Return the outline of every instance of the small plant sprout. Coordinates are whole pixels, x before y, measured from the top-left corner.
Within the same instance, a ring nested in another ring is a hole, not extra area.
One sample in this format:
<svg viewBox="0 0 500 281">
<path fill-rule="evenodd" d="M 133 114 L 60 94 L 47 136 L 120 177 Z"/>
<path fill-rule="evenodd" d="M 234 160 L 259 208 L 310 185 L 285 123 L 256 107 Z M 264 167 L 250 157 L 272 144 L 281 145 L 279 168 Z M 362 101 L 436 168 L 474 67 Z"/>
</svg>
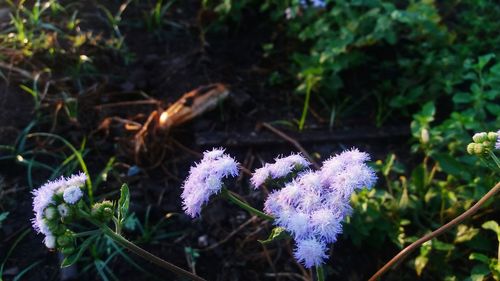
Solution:
<svg viewBox="0 0 500 281">
<path fill-rule="evenodd" d="M 127 185 L 123 185 L 121 189 L 121 196 L 119 202 L 104 201 L 92 204 L 87 204 L 83 190 L 87 178 L 85 174 L 81 173 L 67 178 L 62 177 L 54 181 L 50 181 L 33 191 L 33 208 L 35 216 L 32 221 L 34 230 L 45 235 L 44 243 L 47 248 L 59 251 L 65 256 L 61 266 L 65 267 L 73 264 L 78 261 L 82 254 L 98 236 L 103 234 L 114 240 L 118 244 L 126 248 L 139 256 L 179 275 L 190 280 L 204 280 L 198 276 L 169 263 L 139 247 L 122 236 L 120 231 L 127 215 L 130 195 Z M 80 223 L 84 226 L 91 225 L 94 229 L 77 233 L 71 228 Z M 115 225 L 115 232 L 107 225 L 112 221 Z M 84 239 L 80 245 L 77 243 Z"/>
<path fill-rule="evenodd" d="M 295 258 L 307 268 L 316 267 L 318 278 L 324 280 L 322 266 L 328 257 L 327 252 L 328 244 L 335 242 L 342 231 L 342 220 L 352 212 L 349 203 L 352 192 L 365 187 L 372 188 L 377 178 L 373 169 L 367 166 L 365 162 L 370 160 L 369 155 L 352 148 L 323 162 L 323 166 L 318 171 L 306 170 L 311 164 L 301 154 L 295 154 L 285 157 L 276 158 L 274 163 L 265 163 L 262 168 L 256 169 L 250 180 L 253 187 L 257 188 L 266 182 L 273 182 L 279 184 L 283 179 L 287 180 L 283 187 L 270 193 L 264 205 L 264 213 L 250 206 L 229 190 L 222 188 L 222 195 L 227 199 L 253 214 L 272 221 L 276 226 L 271 235 L 264 243 L 283 237 L 283 231 L 287 232 L 294 238 L 296 245 L 294 253 Z M 194 197 L 205 203 L 214 190 L 220 190 L 220 180 L 224 175 L 218 165 L 208 163 L 222 157 L 231 158 L 223 154 L 223 150 L 218 149 L 205 152 L 203 160 L 193 168 L 184 186 L 183 199 Z M 199 214 L 199 204 L 185 207 L 187 215 Z M 217 188 L 213 189 L 208 179 L 213 174 L 217 175 Z M 216 158 L 210 158 L 213 153 Z"/>
</svg>

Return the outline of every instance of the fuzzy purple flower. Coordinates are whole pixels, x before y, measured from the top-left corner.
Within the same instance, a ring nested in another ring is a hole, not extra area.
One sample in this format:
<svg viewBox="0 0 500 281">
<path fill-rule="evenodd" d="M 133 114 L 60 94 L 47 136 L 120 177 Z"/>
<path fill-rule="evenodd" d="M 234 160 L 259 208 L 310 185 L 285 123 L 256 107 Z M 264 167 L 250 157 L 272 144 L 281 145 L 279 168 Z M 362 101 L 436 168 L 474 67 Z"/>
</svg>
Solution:
<svg viewBox="0 0 500 281">
<path fill-rule="evenodd" d="M 33 209 L 35 216 L 32 220 L 32 225 L 36 232 L 44 234 L 45 236 L 44 242 L 47 247 L 51 248 L 55 247 L 55 238 L 49 226 L 49 223 L 58 219 L 58 215 L 61 210 L 56 205 L 63 202 L 56 202 L 64 200 L 60 197 L 68 198 L 73 204 L 80 200 L 83 194 L 80 189 L 85 183 L 86 178 L 85 174 L 81 173 L 67 178 L 62 177 L 54 181 L 50 181 L 40 187 L 32 192 L 33 196 Z M 70 193 L 66 193 L 69 189 Z"/>
<path fill-rule="evenodd" d="M 323 8 L 326 7 L 326 0 L 311 0 L 310 3 L 313 7 Z M 300 3 L 300 4 L 304 6 L 308 5 L 308 1 L 304 0 L 301 0 Z"/>
<path fill-rule="evenodd" d="M 326 254 L 327 246 L 325 242 L 313 238 L 311 239 L 300 240 L 296 241 L 296 248 L 294 252 L 294 256 L 298 261 L 303 263 L 306 268 L 309 268 L 323 264 L 325 260 L 328 256 Z"/>
<path fill-rule="evenodd" d="M 239 174 L 238 163 L 231 157 L 224 153 L 224 149 L 219 148 L 204 152 L 204 156 L 200 163 L 190 169 L 190 173 L 183 186 L 183 192 L 181 196 L 183 200 L 183 208 L 186 213 L 193 218 L 199 215 L 202 207 L 209 199 L 211 195 L 219 193 L 222 187 L 222 178 L 234 177 Z"/>
<path fill-rule="evenodd" d="M 83 194 L 83 193 L 80 187 L 81 186 L 74 186 L 70 186 L 63 191 L 63 197 L 65 202 L 69 204 L 74 204 L 79 201 L 82 198 Z"/>
<path fill-rule="evenodd" d="M 295 171 L 299 171 L 310 166 L 310 162 L 304 158 L 301 154 L 292 154 L 286 157 L 276 158 L 273 164 L 266 163 L 262 168 L 256 169 L 253 175 L 252 174 L 251 182 L 255 189 L 264 184 L 265 180 L 283 178 L 287 176 L 291 173 Z"/>
<path fill-rule="evenodd" d="M 353 192 L 364 187 L 370 188 L 375 184 L 376 178 L 375 172 L 365 162 L 370 159 L 368 154 L 361 152 L 356 149 L 350 149 L 323 162 L 321 169 L 316 171 L 304 171 L 281 189 L 273 192 L 269 195 L 264 205 L 265 212 L 275 217 L 274 223 L 290 232 L 296 243 L 296 248 L 294 254 L 297 260 L 302 263 L 308 268 L 322 264 L 327 257 L 326 252 L 328 243 L 333 243 L 337 240 L 337 236 L 342 232 L 342 220 L 351 213 L 349 201 Z M 267 167 L 270 172 L 269 166 L 276 164 L 267 164 L 262 169 Z"/>
<path fill-rule="evenodd" d="M 497 139 L 495 144 L 495 148 L 498 150 L 500 150 L 500 130 L 498 130 L 497 133 Z"/>
</svg>

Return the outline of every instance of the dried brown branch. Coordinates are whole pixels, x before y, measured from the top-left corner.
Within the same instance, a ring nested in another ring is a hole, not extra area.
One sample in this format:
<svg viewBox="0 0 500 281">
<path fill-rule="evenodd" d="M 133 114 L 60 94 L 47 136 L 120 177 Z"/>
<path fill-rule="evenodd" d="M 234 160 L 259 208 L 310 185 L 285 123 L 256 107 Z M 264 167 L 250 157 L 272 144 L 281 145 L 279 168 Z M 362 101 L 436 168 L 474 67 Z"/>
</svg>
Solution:
<svg viewBox="0 0 500 281">
<path fill-rule="evenodd" d="M 310 155 L 302 146 L 299 142 L 278 129 L 274 127 L 268 123 L 265 122 L 261 124 L 262 126 L 263 127 L 267 129 L 289 142 L 294 146 L 312 163 L 315 168 L 320 168 L 320 166 Z"/>
<path fill-rule="evenodd" d="M 399 263 L 405 259 L 408 255 L 418 248 L 424 243 L 442 234 L 471 216 L 479 210 L 485 202 L 494 197 L 500 190 L 500 182 L 498 182 L 489 192 L 482 197 L 479 201 L 466 211 L 451 221 L 432 232 L 424 236 L 411 244 L 402 250 L 381 268 L 368 280 L 373 281 L 377 280 L 394 265 Z"/>
</svg>

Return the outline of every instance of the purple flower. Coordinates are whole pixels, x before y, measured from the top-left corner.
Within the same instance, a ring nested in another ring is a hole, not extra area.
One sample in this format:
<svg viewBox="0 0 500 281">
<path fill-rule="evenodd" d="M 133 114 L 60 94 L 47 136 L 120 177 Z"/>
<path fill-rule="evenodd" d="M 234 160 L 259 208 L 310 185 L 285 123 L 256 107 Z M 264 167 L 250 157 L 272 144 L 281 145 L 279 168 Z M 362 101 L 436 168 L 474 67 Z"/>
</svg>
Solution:
<svg viewBox="0 0 500 281">
<path fill-rule="evenodd" d="M 263 184 L 266 180 L 271 179 L 277 179 L 285 177 L 291 173 L 295 171 L 299 171 L 309 166 L 310 162 L 304 158 L 301 154 L 291 154 L 290 156 L 275 159 L 275 163 L 271 164 L 267 163 L 262 167 L 258 169 L 256 169 L 252 176 L 251 181 L 252 185 L 257 188 Z"/>
<path fill-rule="evenodd" d="M 326 7 L 326 0 L 311 0 L 310 3 L 313 7 L 318 7 L 322 8 Z M 304 6 L 308 5 L 308 1 L 304 0 L 301 0 L 300 3 L 300 4 Z"/>
<path fill-rule="evenodd" d="M 498 131 L 497 132 L 497 140 L 495 144 L 495 148 L 498 150 L 500 150 L 500 130 Z"/>
<path fill-rule="evenodd" d="M 328 243 L 333 243 L 337 240 L 337 236 L 342 232 L 342 222 L 346 216 L 351 215 L 351 208 L 349 204 L 350 197 L 354 191 L 365 187 L 369 188 L 373 186 L 376 180 L 375 172 L 365 162 L 370 159 L 368 154 L 361 152 L 356 149 L 350 149 L 325 161 L 320 170 L 314 171 L 309 170 L 301 173 L 283 188 L 272 192 L 268 197 L 264 205 L 264 211 L 275 217 L 274 224 L 289 231 L 298 245 L 294 253 L 297 260 L 309 268 L 323 263 L 327 257 L 325 253 Z M 275 164 L 266 164 L 262 169 Z"/>
<path fill-rule="evenodd" d="M 193 218 L 199 215 L 201 211 L 202 205 L 208 202 L 211 195 L 216 194 L 222 189 L 222 178 L 234 177 L 239 175 L 238 164 L 233 158 L 226 154 L 224 154 L 224 149 L 219 148 L 204 152 L 204 156 L 200 163 L 197 164 L 193 167 L 191 167 L 189 175 L 183 186 L 183 192 L 181 196 L 183 200 L 183 208 L 186 213 Z"/>
<path fill-rule="evenodd" d="M 83 193 L 80 187 L 78 186 L 70 186 L 64 190 L 63 193 L 63 197 L 65 202 L 69 204 L 75 204 L 76 202 L 80 200 L 83 195 Z"/>
<path fill-rule="evenodd" d="M 312 239 L 300 240 L 296 240 L 296 248 L 294 252 L 294 256 L 298 261 L 303 263 L 306 268 L 309 268 L 323 264 L 325 259 L 329 256 L 326 255 L 327 246 L 325 242 L 319 241 L 313 238 Z"/>
<path fill-rule="evenodd" d="M 69 203 L 73 204 L 80 200 L 83 194 L 80 188 L 85 184 L 86 175 L 82 173 L 66 178 L 62 177 L 54 181 L 49 181 L 36 190 L 32 191 L 33 197 L 33 209 L 35 216 L 32 220 L 33 227 L 37 233 L 41 233 L 45 235 L 44 243 L 49 248 L 55 248 L 55 238 L 48 224 L 51 221 L 57 220 L 58 218 L 56 214 L 61 212 L 60 208 L 57 207 L 57 204 L 62 203 L 62 199 L 57 197 L 62 195 L 64 200 Z"/>
</svg>

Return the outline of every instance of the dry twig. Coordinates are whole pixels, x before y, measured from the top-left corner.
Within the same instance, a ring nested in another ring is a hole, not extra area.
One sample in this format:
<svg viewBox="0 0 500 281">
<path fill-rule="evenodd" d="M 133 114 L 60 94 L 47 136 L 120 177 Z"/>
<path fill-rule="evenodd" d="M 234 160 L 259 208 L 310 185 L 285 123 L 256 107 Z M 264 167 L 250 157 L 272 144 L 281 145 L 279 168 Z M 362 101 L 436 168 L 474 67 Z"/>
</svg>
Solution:
<svg viewBox="0 0 500 281">
<path fill-rule="evenodd" d="M 377 280 L 387 271 L 394 265 L 402 261 L 411 253 L 419 247 L 424 243 L 442 234 L 447 231 L 451 228 L 460 223 L 477 212 L 486 201 L 494 197 L 500 190 L 500 182 L 498 182 L 489 192 L 482 197 L 479 201 L 466 211 L 451 221 L 432 232 L 424 236 L 411 244 L 402 250 L 381 268 L 368 280 L 373 281 Z"/>
</svg>

